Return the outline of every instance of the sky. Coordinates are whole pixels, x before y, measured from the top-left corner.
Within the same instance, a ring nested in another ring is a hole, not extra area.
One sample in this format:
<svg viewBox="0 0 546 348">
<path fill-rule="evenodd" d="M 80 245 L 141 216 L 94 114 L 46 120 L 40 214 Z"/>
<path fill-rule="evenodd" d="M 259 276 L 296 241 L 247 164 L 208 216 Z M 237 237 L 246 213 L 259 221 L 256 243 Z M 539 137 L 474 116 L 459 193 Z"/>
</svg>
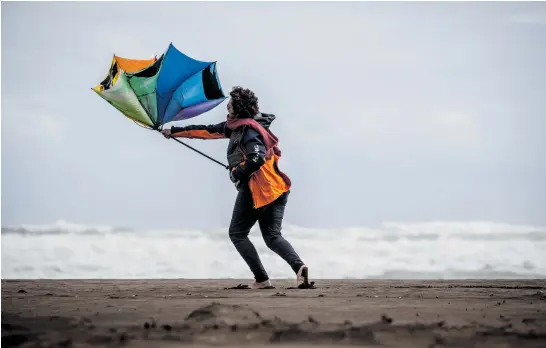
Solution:
<svg viewBox="0 0 546 348">
<path fill-rule="evenodd" d="M 280 137 L 281 169 L 289 175 L 293 183 L 284 223 L 325 228 L 374 225 L 382 222 L 477 221 L 546 225 L 546 3 L 426 3 L 360 2 L 342 3 L 236 2 L 212 3 L 2 2 L 1 194 L 1 225 L 48 224 L 63 219 L 74 223 L 143 228 L 215 228 L 228 226 L 236 193 L 225 169 L 153 131 L 138 127 L 90 90 L 105 77 L 113 54 L 131 58 L 149 58 L 163 53 L 171 42 L 181 51 L 198 60 L 218 61 L 218 71 L 225 94 L 236 84 L 252 89 L 258 95 L 261 111 L 277 115 L 271 130 Z M 227 140 L 191 140 L 186 142 L 225 163 Z M 227 101 L 206 114 L 177 124 L 212 124 L 225 120 Z"/>
</svg>

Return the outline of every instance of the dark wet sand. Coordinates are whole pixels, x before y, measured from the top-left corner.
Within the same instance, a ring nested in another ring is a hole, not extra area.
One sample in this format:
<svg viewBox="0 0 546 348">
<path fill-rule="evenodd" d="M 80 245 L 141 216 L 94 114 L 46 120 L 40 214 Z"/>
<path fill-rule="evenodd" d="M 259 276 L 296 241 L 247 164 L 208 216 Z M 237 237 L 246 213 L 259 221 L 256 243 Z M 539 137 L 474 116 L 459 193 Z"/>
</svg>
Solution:
<svg viewBox="0 0 546 348">
<path fill-rule="evenodd" d="M 194 345 L 221 345 L 259 347 L 274 344 L 288 347 L 357 345 L 367 347 L 546 347 L 546 280 L 506 281 L 413 281 L 317 280 L 316 289 L 303 290 L 286 289 L 294 285 L 292 281 L 274 281 L 275 290 L 225 290 L 244 281 L 232 280 L 136 280 L 10 281 L 2 280 L 2 347 L 87 347 L 110 346 L 145 347 L 172 347 Z"/>
</svg>

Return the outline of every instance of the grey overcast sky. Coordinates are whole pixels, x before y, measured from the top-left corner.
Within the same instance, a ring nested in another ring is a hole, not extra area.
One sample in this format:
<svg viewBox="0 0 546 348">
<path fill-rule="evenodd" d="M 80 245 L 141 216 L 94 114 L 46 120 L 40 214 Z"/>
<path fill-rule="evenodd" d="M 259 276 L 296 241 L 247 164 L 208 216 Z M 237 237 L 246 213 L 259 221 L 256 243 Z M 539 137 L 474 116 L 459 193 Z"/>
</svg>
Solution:
<svg viewBox="0 0 546 348">
<path fill-rule="evenodd" d="M 85 224 L 104 224 L 142 228 L 211 228 L 228 226 L 236 193 L 224 169 L 171 140 L 133 124 L 91 90 L 105 75 L 113 54 L 133 58 L 148 58 L 162 53 L 172 41 L 178 49 L 199 60 L 217 60 L 221 82 L 226 94 L 235 84 L 251 88 L 258 94 L 262 111 L 278 115 L 272 129 L 279 136 L 283 157 L 279 165 L 292 178 L 293 187 L 285 222 L 310 227 L 334 227 L 370 225 L 385 221 L 482 220 L 546 225 L 546 3 L 287 3 L 211 3 L 3 2 L 2 13 L 2 225 L 51 223 L 59 219 Z M 188 143 L 225 162 L 226 140 L 192 140 Z M 213 111 L 180 124 L 217 123 L 225 118 L 226 102 Z"/>
</svg>

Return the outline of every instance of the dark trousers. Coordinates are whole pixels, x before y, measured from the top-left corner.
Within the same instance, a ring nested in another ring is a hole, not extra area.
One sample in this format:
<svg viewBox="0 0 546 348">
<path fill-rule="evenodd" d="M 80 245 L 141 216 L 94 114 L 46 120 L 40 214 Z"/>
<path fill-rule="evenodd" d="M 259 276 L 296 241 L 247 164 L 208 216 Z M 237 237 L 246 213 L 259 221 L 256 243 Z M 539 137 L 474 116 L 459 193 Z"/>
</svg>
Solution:
<svg viewBox="0 0 546 348">
<path fill-rule="evenodd" d="M 258 254 L 254 246 L 248 237 L 250 230 L 256 222 L 259 222 L 260 229 L 266 245 L 274 252 L 284 259 L 296 274 L 303 263 L 289 242 L 285 240 L 281 234 L 282 222 L 289 192 L 285 193 L 275 201 L 261 208 L 254 209 L 250 189 L 246 188 L 238 193 L 235 203 L 232 217 L 229 229 L 229 236 L 235 247 L 247 264 L 254 276 L 257 282 L 262 282 L 268 280 L 269 278 L 262 264 Z"/>
</svg>

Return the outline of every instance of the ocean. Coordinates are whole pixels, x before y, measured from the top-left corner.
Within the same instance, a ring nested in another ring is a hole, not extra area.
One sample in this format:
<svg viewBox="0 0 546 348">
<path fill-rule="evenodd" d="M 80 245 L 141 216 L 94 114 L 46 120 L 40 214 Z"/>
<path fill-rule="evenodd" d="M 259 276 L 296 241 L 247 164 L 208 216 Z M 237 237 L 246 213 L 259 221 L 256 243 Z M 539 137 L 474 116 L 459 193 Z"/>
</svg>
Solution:
<svg viewBox="0 0 546 348">
<path fill-rule="evenodd" d="M 546 278 L 546 228 L 542 227 L 481 222 L 431 222 L 427 223 L 385 223 L 375 228 L 359 227 L 340 229 L 314 229 L 288 225 L 284 226 L 283 233 L 293 245 L 310 269 L 312 279 L 362 278 L 367 279 L 492 279 L 496 278 L 513 279 Z M 155 279 L 159 278 L 192 279 L 224 278 L 251 279 L 251 274 L 229 240 L 226 228 L 211 230 L 145 230 L 117 228 L 106 226 L 87 226 L 59 221 L 51 225 L 37 226 L 26 225 L 2 227 L 2 279 L 83 279 L 134 279 L 138 278 Z M 258 226 L 254 227 L 250 235 L 271 278 L 294 278 L 294 274 L 286 263 L 264 245 Z"/>
</svg>

